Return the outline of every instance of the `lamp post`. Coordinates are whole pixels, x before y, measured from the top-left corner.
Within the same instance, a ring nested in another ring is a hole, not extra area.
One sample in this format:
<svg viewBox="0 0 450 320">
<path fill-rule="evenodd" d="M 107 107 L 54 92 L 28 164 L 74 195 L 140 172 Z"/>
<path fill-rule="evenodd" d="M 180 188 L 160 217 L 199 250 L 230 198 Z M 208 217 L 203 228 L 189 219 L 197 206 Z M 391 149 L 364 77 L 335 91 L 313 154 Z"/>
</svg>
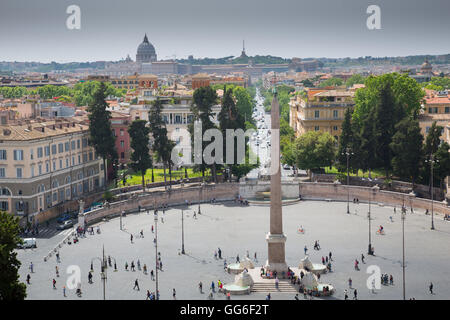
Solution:
<svg viewBox="0 0 450 320">
<path fill-rule="evenodd" d="M 156 265 L 155 271 L 156 289 L 155 293 L 156 297 L 156 300 L 159 300 L 158 287 L 158 256 L 157 237 L 157 225 L 158 219 L 157 210 L 155 207 L 154 213 L 155 231 L 155 267 Z"/>
<path fill-rule="evenodd" d="M 431 192 L 430 190 L 431 196 L 431 230 L 433 230 L 435 229 L 434 224 L 434 205 L 433 207 L 434 202 L 433 181 L 433 166 L 435 162 L 439 162 L 439 161 L 434 159 L 434 155 L 432 153 L 429 160 L 425 160 L 425 161 L 430 163 L 431 177 Z"/>
<path fill-rule="evenodd" d="M 200 204 L 201 202 L 201 195 L 203 186 L 203 182 L 202 182 L 199 189 L 199 195 L 198 210 L 198 214 L 201 214 Z"/>
<path fill-rule="evenodd" d="M 350 149 L 351 148 L 347 147 L 345 153 L 342 153 L 342 155 L 346 155 L 347 167 L 347 214 L 350 214 L 349 205 L 349 156 L 354 154 L 351 151 L 350 153 Z"/>
<path fill-rule="evenodd" d="M 402 207 L 402 214 L 401 218 L 402 222 L 402 263 L 403 281 L 403 300 L 405 300 L 405 242 L 404 229 L 404 225 L 406 213 L 406 209 L 404 205 Z"/>
<path fill-rule="evenodd" d="M 105 258 L 104 250 L 104 246 L 103 244 L 102 258 L 96 257 L 92 259 L 91 260 L 91 273 L 93 270 L 93 261 L 95 260 L 99 260 L 101 264 L 101 273 L 100 273 L 103 286 L 103 300 L 106 300 L 106 286 L 107 274 L 106 272 L 107 266 Z"/>
<path fill-rule="evenodd" d="M 184 254 L 185 254 L 184 245 L 184 211 L 182 208 L 181 212 L 182 224 L 182 248 L 181 253 Z"/>
<path fill-rule="evenodd" d="M 370 188 L 369 195 L 369 202 L 368 219 L 368 241 L 369 239 L 368 248 L 368 254 L 371 255 L 372 255 L 371 237 L 371 203 L 372 191 Z"/>
</svg>

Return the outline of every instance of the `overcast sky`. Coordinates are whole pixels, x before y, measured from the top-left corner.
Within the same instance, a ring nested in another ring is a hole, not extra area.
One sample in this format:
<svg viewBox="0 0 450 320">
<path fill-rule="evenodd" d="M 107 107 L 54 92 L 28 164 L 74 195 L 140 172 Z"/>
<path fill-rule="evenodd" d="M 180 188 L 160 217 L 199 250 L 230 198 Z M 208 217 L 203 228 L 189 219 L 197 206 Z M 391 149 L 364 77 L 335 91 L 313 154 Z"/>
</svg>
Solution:
<svg viewBox="0 0 450 320">
<path fill-rule="evenodd" d="M 155 47 L 158 59 L 185 58 L 191 54 L 195 57 L 220 57 L 240 54 L 245 39 L 247 55 L 272 55 L 286 57 L 329 57 L 394 56 L 450 53 L 450 0 L 241 0 L 38 0 L 0 0 L 0 61 L 22 61 L 61 62 L 78 61 L 117 60 L 129 54 L 134 61 L 137 48 L 146 32 L 150 41 Z M 81 9 L 81 30 L 66 29 L 66 7 L 76 3 Z M 367 15 L 366 10 L 370 4 L 381 6 L 381 30 L 369 30 L 366 26 Z"/>
</svg>

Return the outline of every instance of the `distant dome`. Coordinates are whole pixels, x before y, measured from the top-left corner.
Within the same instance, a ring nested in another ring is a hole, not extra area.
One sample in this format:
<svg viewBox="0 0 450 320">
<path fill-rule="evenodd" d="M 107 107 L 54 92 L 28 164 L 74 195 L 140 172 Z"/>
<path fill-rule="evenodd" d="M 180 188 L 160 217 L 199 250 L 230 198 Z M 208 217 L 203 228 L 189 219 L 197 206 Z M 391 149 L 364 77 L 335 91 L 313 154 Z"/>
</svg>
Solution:
<svg viewBox="0 0 450 320">
<path fill-rule="evenodd" d="M 421 69 L 422 73 L 431 72 L 432 70 L 432 65 L 427 61 L 429 60 L 425 60 L 425 62 L 421 65 Z"/>
<path fill-rule="evenodd" d="M 157 58 L 154 46 L 149 42 L 146 34 L 145 34 L 143 42 L 138 46 L 136 57 L 136 62 L 140 63 L 144 63 L 156 61 L 158 59 Z"/>
</svg>

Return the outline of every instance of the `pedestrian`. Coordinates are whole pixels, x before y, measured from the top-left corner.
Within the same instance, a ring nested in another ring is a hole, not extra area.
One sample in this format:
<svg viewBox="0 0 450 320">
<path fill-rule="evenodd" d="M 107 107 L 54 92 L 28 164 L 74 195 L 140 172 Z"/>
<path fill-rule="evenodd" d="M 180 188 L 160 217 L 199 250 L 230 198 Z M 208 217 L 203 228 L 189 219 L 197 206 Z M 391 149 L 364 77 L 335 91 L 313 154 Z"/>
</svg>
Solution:
<svg viewBox="0 0 450 320">
<path fill-rule="evenodd" d="M 202 282 L 199 282 L 199 285 L 198 285 L 200 293 L 204 293 L 202 291 Z"/>
<path fill-rule="evenodd" d="M 430 294 L 433 294 L 433 284 L 431 281 L 429 287 Z"/>
<path fill-rule="evenodd" d="M 53 289 L 56 289 L 56 281 L 54 278 L 52 281 L 53 285 Z"/>
<path fill-rule="evenodd" d="M 296 294 L 294 298 L 295 300 L 299 300 L 298 294 Z"/>
<path fill-rule="evenodd" d="M 352 299 L 357 300 L 357 290 L 355 287 L 354 292 L 354 298 Z"/>
<path fill-rule="evenodd" d="M 322 255 L 322 264 L 325 264 L 325 259 Z"/>
<path fill-rule="evenodd" d="M 219 259 L 222 259 L 222 252 L 220 248 L 218 248 L 218 255 Z"/>
<path fill-rule="evenodd" d="M 26 279 L 28 285 L 29 283 L 30 285 L 30 278 L 31 278 L 29 274 L 27 274 L 27 281 Z"/>
<path fill-rule="evenodd" d="M 173 299 L 176 300 L 176 291 L 174 287 L 173 290 Z"/>
<path fill-rule="evenodd" d="M 391 274 L 389 280 L 390 281 L 390 285 L 391 285 L 395 284 L 393 282 L 393 277 Z"/>
<path fill-rule="evenodd" d="M 150 275 L 151 273 L 151 280 L 154 280 L 154 272 L 152 269 Z"/>
<path fill-rule="evenodd" d="M 350 277 L 348 280 L 349 288 L 352 288 L 352 280 Z"/>
<path fill-rule="evenodd" d="M 143 230 L 141 230 L 140 233 L 140 237 L 143 238 L 144 237 L 143 234 Z"/>
<path fill-rule="evenodd" d="M 55 268 L 56 276 L 59 277 L 59 271 L 58 266 L 55 266 Z"/>
<path fill-rule="evenodd" d="M 327 264 L 328 264 L 328 260 L 329 260 L 327 255 L 325 258 Z"/>
<path fill-rule="evenodd" d="M 137 266 L 138 270 L 141 270 L 140 260 L 138 258 L 137 262 Z"/>
<path fill-rule="evenodd" d="M 275 286 L 278 291 L 279 285 L 279 280 L 276 276 L 275 281 Z"/>
<path fill-rule="evenodd" d="M 92 277 L 93 277 L 91 272 L 89 272 L 88 277 L 88 283 L 92 284 L 93 282 L 92 281 Z"/>
<path fill-rule="evenodd" d="M 154 232 L 154 226 L 152 224 L 151 231 L 153 234 Z"/>
<path fill-rule="evenodd" d="M 364 258 L 365 258 L 363 254 L 361 254 L 361 259 L 362 263 L 365 263 Z"/>
<path fill-rule="evenodd" d="M 56 254 L 56 257 L 57 263 L 60 263 L 60 256 L 58 251 Z"/>
<path fill-rule="evenodd" d="M 306 245 L 305 244 L 304 251 L 305 256 L 307 254 L 307 250 L 308 250 Z"/>
<path fill-rule="evenodd" d="M 138 292 L 140 290 L 138 282 L 138 279 L 136 279 L 134 285 L 133 290 L 137 287 Z"/>
<path fill-rule="evenodd" d="M 236 261 L 236 263 L 240 263 L 239 254 L 237 254 Z"/>
<path fill-rule="evenodd" d="M 330 262 L 331 261 L 333 261 L 332 257 L 332 253 L 330 250 L 329 255 Z"/>
<path fill-rule="evenodd" d="M 163 265 L 161 260 L 160 263 L 159 269 L 162 271 Z"/>
<path fill-rule="evenodd" d="M 128 264 L 126 261 L 125 266 L 125 270 L 128 271 Z"/>
<path fill-rule="evenodd" d="M 344 291 L 344 300 L 348 300 L 348 293 L 346 288 Z"/>
<path fill-rule="evenodd" d="M 33 273 L 34 271 L 34 266 L 32 262 L 30 264 L 30 272 Z"/>
<path fill-rule="evenodd" d="M 254 260 L 257 261 L 257 252 L 255 252 L 254 255 Z"/>
<path fill-rule="evenodd" d="M 131 263 L 131 271 L 135 271 L 135 267 L 134 262 L 133 260 Z"/>
<path fill-rule="evenodd" d="M 214 259 L 217 260 L 217 251 L 214 251 Z"/>
<path fill-rule="evenodd" d="M 66 288 L 67 287 L 63 286 L 63 296 L 66 297 Z"/>
<path fill-rule="evenodd" d="M 271 300 L 271 296 L 269 292 L 267 296 L 266 295 L 266 300 Z"/>
<path fill-rule="evenodd" d="M 149 290 L 147 290 L 146 299 L 147 300 L 151 300 L 152 296 L 151 298 L 151 294 Z"/>
<path fill-rule="evenodd" d="M 215 285 L 213 280 L 211 283 L 211 287 L 210 288 L 212 292 L 215 292 Z"/>
</svg>

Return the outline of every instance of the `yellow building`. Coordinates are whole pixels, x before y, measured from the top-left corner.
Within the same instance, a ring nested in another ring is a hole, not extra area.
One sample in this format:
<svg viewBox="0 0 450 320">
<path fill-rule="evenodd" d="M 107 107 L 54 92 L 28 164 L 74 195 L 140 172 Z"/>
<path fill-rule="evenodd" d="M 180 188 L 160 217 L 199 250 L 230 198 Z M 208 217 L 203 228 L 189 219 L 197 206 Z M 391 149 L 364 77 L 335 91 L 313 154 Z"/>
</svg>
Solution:
<svg viewBox="0 0 450 320">
<path fill-rule="evenodd" d="M 309 131 L 315 131 L 328 132 L 338 141 L 342 129 L 341 127 L 344 117 L 346 109 L 354 106 L 354 90 L 340 89 L 322 89 L 312 88 L 307 90 L 305 95 L 297 95 L 290 100 L 290 125 L 294 130 L 297 137 Z"/>
</svg>

